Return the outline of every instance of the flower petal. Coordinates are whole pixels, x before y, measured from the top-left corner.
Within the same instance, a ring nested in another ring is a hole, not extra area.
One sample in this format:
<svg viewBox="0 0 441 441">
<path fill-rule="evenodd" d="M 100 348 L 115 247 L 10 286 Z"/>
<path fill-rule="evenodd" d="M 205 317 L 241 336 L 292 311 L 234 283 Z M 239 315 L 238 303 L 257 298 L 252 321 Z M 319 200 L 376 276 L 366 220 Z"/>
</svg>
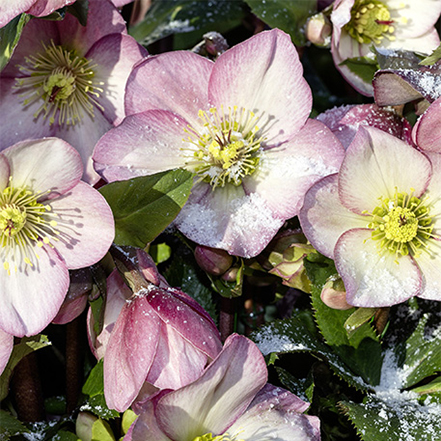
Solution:
<svg viewBox="0 0 441 441">
<path fill-rule="evenodd" d="M 263 141 L 268 145 L 280 144 L 286 141 L 299 131 L 306 121 L 312 107 L 312 97 L 310 89 L 306 81 L 303 77 L 303 70 L 297 52 L 288 35 L 276 29 L 266 32 L 262 32 L 228 50 L 217 59 L 210 78 L 209 89 L 209 99 L 211 104 L 218 108 L 222 106 L 226 109 L 236 106 L 254 112 L 260 119 L 258 124 L 267 139 Z"/>
<path fill-rule="evenodd" d="M 314 416 L 303 415 L 301 414 L 309 405 L 304 402 L 293 394 L 283 389 L 267 384 L 257 395 L 247 410 L 228 430 L 230 436 L 236 435 L 242 439 L 256 441 L 265 441 L 269 439 L 279 441 L 320 441 L 320 422 L 318 418 Z"/>
<path fill-rule="evenodd" d="M 35 0 L 16 0 L 13 2 L 6 0 L 0 1 L 0 28 L 4 27 L 9 22 L 15 17 L 20 14 L 27 11 L 31 7 Z"/>
<path fill-rule="evenodd" d="M 41 200 L 51 199 L 56 196 L 67 192 L 79 182 L 82 172 L 82 165 L 81 160 L 77 152 L 66 142 L 58 138 L 43 138 L 45 139 L 22 141 L 6 149 L 2 152 L 9 161 L 13 187 L 30 187 L 35 192 L 40 191 L 42 194 Z M 52 192 L 47 196 L 43 195 L 49 190 Z"/>
<path fill-rule="evenodd" d="M 184 130 L 189 122 L 167 111 L 153 110 L 144 113 L 128 116 L 121 124 L 104 135 L 96 145 L 93 157 L 95 168 L 107 181 L 123 180 L 138 176 L 144 176 L 171 169 L 181 167 L 185 164 L 185 159 L 182 155 L 181 148 L 183 144 Z"/>
<path fill-rule="evenodd" d="M 323 177 L 337 172 L 343 159 L 344 151 L 341 144 L 325 125 L 317 121 L 310 119 L 294 138 L 280 148 L 266 150 L 261 156 L 258 168 L 253 175 L 244 179 L 243 185 L 247 194 L 256 193 L 265 200 L 274 215 L 284 220 L 297 215 L 303 203 L 304 195 L 311 185 Z"/>
<path fill-rule="evenodd" d="M 176 51 L 150 57 L 135 67 L 128 80 L 125 103 L 127 115 L 143 112 L 152 109 L 158 109 L 167 110 L 183 117 L 194 127 L 198 127 L 202 124 L 197 114 L 200 109 L 208 110 L 208 84 L 209 76 L 214 65 L 210 60 L 188 51 Z"/>
<path fill-rule="evenodd" d="M 104 391 L 108 407 L 122 412 L 126 410 L 137 396 L 146 378 L 153 361 L 156 351 L 160 332 L 161 320 L 150 306 L 146 296 L 137 296 L 130 303 L 126 303 L 119 316 L 109 340 L 104 359 Z"/>
<path fill-rule="evenodd" d="M 2 374 L 9 360 L 14 344 L 14 336 L 5 332 L 0 328 L 0 375 Z"/>
<path fill-rule="evenodd" d="M 371 229 L 354 229 L 348 231 L 341 236 L 335 248 L 335 261 L 336 267 L 344 283 L 347 294 L 347 302 L 352 305 L 360 307 L 385 307 L 400 303 L 420 293 L 422 288 L 422 276 L 418 267 L 410 256 L 397 256 L 385 250 L 381 253 L 378 241 L 372 240 Z"/>
<path fill-rule="evenodd" d="M 160 428 L 172 439 L 176 441 L 184 441 L 191 440 L 206 433 L 221 434 L 243 413 L 259 390 L 265 385 L 267 378 L 267 369 L 262 355 L 255 344 L 243 336 L 233 334 L 226 340 L 223 350 L 197 381 L 178 390 L 173 391 L 159 399 L 155 411 Z"/>
<path fill-rule="evenodd" d="M 79 184 L 62 196 L 52 200 L 50 204 L 53 210 L 58 216 L 56 229 L 61 233 L 57 236 L 58 241 L 52 243 L 65 261 L 69 269 L 75 269 L 84 267 L 94 264 L 103 257 L 111 246 L 114 236 L 114 222 L 111 210 L 104 198 L 99 192 L 80 180 Z"/>
<path fill-rule="evenodd" d="M 123 441 L 173 441 L 168 437 L 166 436 L 159 426 L 154 411 L 154 405 L 150 400 L 145 407 L 145 411 L 135 420 Z"/>
<path fill-rule="evenodd" d="M 441 152 L 441 98 L 439 98 L 432 103 L 426 111 L 419 119 L 414 127 L 413 134 L 414 140 L 418 147 L 425 151 L 436 152 Z"/>
<path fill-rule="evenodd" d="M 3 273 L 0 282 L 0 328 L 10 334 L 20 337 L 34 335 L 42 331 L 55 317 L 63 301 L 69 287 L 69 275 L 65 264 L 56 251 L 48 246 L 41 248 L 35 246 L 35 251 L 39 256 L 32 267 L 27 264 L 22 268 L 10 269 L 10 276 L 2 269 Z M 0 261 L 5 262 L 5 253 L 0 249 Z"/>
<path fill-rule="evenodd" d="M 374 208 L 381 204 L 380 198 L 392 198 L 396 192 L 413 194 L 417 197 L 421 196 L 426 189 L 432 174 L 430 161 L 422 154 L 406 143 L 378 129 L 365 127 L 360 127 L 351 145 L 348 149 L 339 173 L 339 195 L 342 202 L 349 209 L 360 214 L 365 211 L 372 212 Z"/>
<path fill-rule="evenodd" d="M 299 217 L 303 232 L 316 250 L 328 257 L 333 258 L 335 245 L 338 239 L 343 233 L 349 229 L 366 227 L 367 221 L 364 216 L 358 215 L 347 209 L 340 201 L 338 194 L 338 176 L 336 174 L 324 178 L 315 184 L 306 194 L 303 207 L 300 211 Z"/>
<path fill-rule="evenodd" d="M 9 185 L 10 169 L 8 161 L 4 155 L 0 153 L 0 191 L 2 191 Z"/>
<path fill-rule="evenodd" d="M 69 5 L 75 2 L 75 0 L 34 0 L 34 4 L 26 12 L 31 15 L 35 17 L 41 17 L 49 15 L 56 10 L 62 8 L 67 5 Z"/>
</svg>

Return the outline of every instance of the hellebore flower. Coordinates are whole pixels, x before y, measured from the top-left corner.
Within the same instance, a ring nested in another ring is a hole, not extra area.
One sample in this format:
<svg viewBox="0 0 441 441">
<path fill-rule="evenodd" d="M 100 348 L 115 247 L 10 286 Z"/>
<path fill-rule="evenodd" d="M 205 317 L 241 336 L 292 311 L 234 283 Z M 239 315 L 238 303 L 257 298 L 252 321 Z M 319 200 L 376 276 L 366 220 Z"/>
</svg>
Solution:
<svg viewBox="0 0 441 441">
<path fill-rule="evenodd" d="M 434 26 L 441 12 L 441 3 L 437 0 L 424 0 L 417 2 L 413 0 L 335 0 L 331 20 L 333 27 L 331 50 L 335 64 L 347 81 L 362 94 L 372 96 L 372 86 L 341 63 L 350 58 L 365 57 L 375 57 L 371 50 L 372 46 L 383 48 L 400 49 L 425 53 L 429 53 L 439 45 L 439 37 Z"/>
<path fill-rule="evenodd" d="M 281 441 L 320 440 L 320 434 L 318 417 L 301 415 L 309 405 L 289 392 L 267 384 L 267 370 L 265 362 L 257 346 L 246 337 L 233 334 L 226 341 L 222 352 L 196 381 L 180 389 L 173 391 L 163 391 L 144 404 L 144 411 L 133 424 L 124 440 L 129 441 L 260 441 L 271 439 Z"/>
<path fill-rule="evenodd" d="M 2 123 L 0 127 L 0 150 L 21 140 L 49 136 L 56 136 L 67 141 L 79 151 L 85 166 L 84 179 L 93 185 L 99 178 L 92 168 L 91 155 L 96 141 L 115 124 L 119 123 L 124 117 L 123 100 L 125 84 L 133 65 L 144 56 L 145 52 L 127 32 L 124 20 L 114 6 L 106 0 L 95 0 L 89 3 L 88 21 L 86 27 L 81 26 L 76 18 L 68 13 L 63 21 L 32 20 L 25 26 L 19 42 L 10 61 L 0 75 L 0 86 Z"/>
<path fill-rule="evenodd" d="M 327 125 L 340 141 L 346 150 L 356 135 L 359 126 L 368 126 L 378 128 L 386 132 L 411 144 L 411 127 L 407 120 L 397 115 L 395 111 L 391 109 L 381 108 L 374 104 L 366 104 L 362 105 L 345 105 L 328 110 L 318 115 L 317 119 Z"/>
<path fill-rule="evenodd" d="M 434 300 L 441 300 L 441 285 L 439 275 L 439 268 L 441 264 L 441 245 L 439 231 L 441 224 L 441 155 L 433 153 L 425 155 L 402 141 L 378 129 L 360 127 L 356 136 L 348 149 L 339 173 L 322 179 L 309 190 L 299 216 L 304 233 L 318 251 L 333 259 L 346 289 L 346 301 L 351 305 L 363 307 L 380 307 L 398 304 L 413 296 Z"/>
<path fill-rule="evenodd" d="M 14 336 L 9 334 L 5 332 L 0 329 L 0 375 L 2 374 L 8 362 L 13 349 L 14 343 Z"/>
<path fill-rule="evenodd" d="M 440 97 L 430 105 L 426 111 L 417 121 L 413 129 L 412 134 L 413 139 L 417 146 L 424 151 L 441 153 L 441 97 Z"/>
<path fill-rule="evenodd" d="M 344 153 L 342 146 L 323 124 L 308 118 L 311 108 L 311 90 L 302 76 L 302 67 L 289 36 L 277 29 L 258 34 L 226 51 L 214 63 L 191 52 L 172 52 L 149 58 L 135 67 L 128 82 L 126 97 L 126 118 L 121 124 L 104 135 L 98 143 L 93 157 L 96 170 L 109 182 L 181 167 L 196 173 L 195 184 L 189 199 L 175 221 L 177 228 L 190 239 L 201 245 L 223 249 L 234 255 L 251 258 L 261 252 L 287 219 L 295 216 L 302 205 L 304 194 L 311 184 L 326 175 L 337 171 Z"/>
<path fill-rule="evenodd" d="M 97 358 L 104 356 L 104 393 L 108 406 L 121 412 L 127 409 L 135 399 L 140 400 L 142 396 L 137 398 L 138 394 L 146 396 L 159 389 L 177 389 L 199 378 L 207 364 L 218 355 L 221 349 L 219 333 L 213 321 L 198 303 L 178 289 L 172 288 L 162 280 L 158 285 L 144 279 L 135 294 L 125 283 L 116 270 L 108 277 L 108 295 L 104 320 L 103 335 L 94 336 L 92 322 L 89 327 L 89 338 Z M 159 275 L 153 262 L 146 253 L 139 250 L 136 260 L 142 264 L 147 263 Z"/>
<path fill-rule="evenodd" d="M 112 212 L 103 197 L 94 189 L 80 180 L 83 169 L 80 155 L 65 141 L 55 138 L 24 141 L 6 149 L 0 154 L 0 256 L 3 274 L 0 279 L 0 328 L 15 336 L 34 335 L 46 327 L 57 314 L 69 287 L 69 269 L 76 269 L 94 264 L 103 257 L 111 245 L 114 235 L 114 226 Z"/>
</svg>

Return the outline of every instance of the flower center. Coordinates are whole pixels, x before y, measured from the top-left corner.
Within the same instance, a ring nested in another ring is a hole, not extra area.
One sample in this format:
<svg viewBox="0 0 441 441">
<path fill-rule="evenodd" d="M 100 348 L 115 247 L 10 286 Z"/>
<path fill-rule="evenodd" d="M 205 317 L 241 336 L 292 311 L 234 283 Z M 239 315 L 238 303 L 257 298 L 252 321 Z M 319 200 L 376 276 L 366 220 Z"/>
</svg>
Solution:
<svg viewBox="0 0 441 441">
<path fill-rule="evenodd" d="M 429 207 L 420 199 L 412 195 L 405 193 L 396 193 L 394 197 L 390 199 L 384 199 L 380 206 L 376 207 L 371 214 L 372 219 L 368 226 L 372 230 L 372 239 L 379 240 L 379 247 L 388 250 L 394 254 L 399 255 L 409 255 L 418 256 L 420 253 L 419 249 L 422 247 L 428 247 L 428 239 L 435 237 L 432 233 L 433 227 L 432 223 L 433 219 L 429 215 Z"/>
<path fill-rule="evenodd" d="M 345 28 L 350 35 L 361 44 L 368 44 L 372 42 L 379 44 L 385 36 L 390 40 L 396 39 L 392 35 L 395 29 L 392 25 L 394 22 L 391 18 L 390 12 L 388 8 L 383 2 L 376 0 L 356 0 L 351 10 L 351 21 L 345 25 Z"/>
<path fill-rule="evenodd" d="M 54 229 L 58 223 L 50 218 L 57 217 L 53 212 L 52 214 L 50 205 L 41 203 L 37 201 L 41 194 L 32 192 L 25 188 L 17 188 L 10 186 L 4 189 L 0 194 L 0 255 L 3 262 L 3 266 L 10 276 L 11 267 L 13 264 L 16 272 L 23 262 L 32 266 L 39 257 L 34 246 L 42 247 L 44 243 L 52 247 L 51 240 L 58 240 L 55 236 L 60 233 Z"/>
<path fill-rule="evenodd" d="M 104 109 L 96 100 L 104 90 L 100 86 L 104 83 L 96 81 L 94 69 L 98 66 L 85 58 L 77 55 L 75 50 L 69 50 L 52 42 L 48 47 L 42 44 L 44 50 L 40 53 L 25 58 L 25 64 L 18 67 L 25 76 L 24 78 L 17 78 L 14 88 L 21 91 L 20 97 L 24 98 L 23 105 L 27 106 L 37 101 L 42 103 L 34 114 L 34 118 L 38 118 L 40 114 L 52 124 L 57 120 L 58 124 L 74 125 L 82 119 L 85 113 L 89 114 L 93 119 L 95 106 L 102 110 Z"/>
<path fill-rule="evenodd" d="M 212 433 L 208 433 L 201 436 L 199 436 L 195 437 L 192 441 L 244 441 L 243 439 L 239 439 L 235 436 L 231 436 L 227 433 L 223 435 L 213 436 Z"/>
<path fill-rule="evenodd" d="M 229 113 L 225 116 L 222 106 L 220 115 L 216 108 L 210 108 L 209 113 L 200 110 L 198 115 L 203 123 L 203 130 L 199 132 L 190 126 L 185 132 L 190 136 L 182 141 L 191 144 L 181 149 L 187 157 L 186 168 L 199 176 L 201 180 L 209 183 L 213 188 L 222 187 L 229 183 L 239 186 L 245 176 L 253 174 L 259 162 L 262 138 L 254 139 L 259 129 L 257 125 L 258 119 L 253 112 L 242 109 L 239 113 L 236 105 L 233 109 L 229 108 Z"/>
</svg>

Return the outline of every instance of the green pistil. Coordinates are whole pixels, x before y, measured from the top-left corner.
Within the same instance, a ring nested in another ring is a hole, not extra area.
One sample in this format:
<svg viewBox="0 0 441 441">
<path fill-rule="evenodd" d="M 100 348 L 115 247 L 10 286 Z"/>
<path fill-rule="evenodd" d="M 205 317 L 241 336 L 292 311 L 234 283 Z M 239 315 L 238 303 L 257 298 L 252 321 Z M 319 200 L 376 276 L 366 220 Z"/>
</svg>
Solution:
<svg viewBox="0 0 441 441">
<path fill-rule="evenodd" d="M 390 199 L 383 199 L 381 205 L 375 208 L 371 214 L 372 219 L 368 226 L 372 230 L 372 239 L 378 241 L 380 250 L 386 250 L 398 256 L 408 255 L 419 256 L 421 247 L 428 248 L 428 239 L 433 238 L 432 229 L 433 231 L 432 218 L 429 214 L 429 207 L 425 205 L 423 200 L 406 193 L 396 193 L 394 197 Z"/>
<path fill-rule="evenodd" d="M 391 35 L 395 31 L 389 10 L 383 2 L 376 0 L 356 0 L 351 10 L 351 18 L 350 22 L 346 24 L 344 28 L 350 35 L 361 44 L 368 44 L 372 42 L 379 44 L 384 37 L 394 41 L 395 37 Z"/>
<path fill-rule="evenodd" d="M 228 115 L 224 115 L 222 107 L 219 115 L 216 108 L 211 108 L 209 113 L 199 110 L 199 116 L 203 123 L 204 129 L 203 133 L 199 133 L 190 126 L 186 132 L 189 136 L 184 141 L 193 144 L 189 147 L 183 148 L 188 158 L 186 168 L 195 173 L 204 181 L 209 183 L 213 188 L 222 187 L 230 183 L 237 186 L 241 184 L 244 177 L 253 174 L 258 165 L 262 138 L 255 139 L 258 129 L 256 116 L 251 112 L 243 110 L 239 113 L 235 107 L 229 110 Z"/>
<path fill-rule="evenodd" d="M 40 114 L 52 124 L 57 120 L 58 124 L 74 125 L 82 119 L 85 112 L 94 118 L 94 108 L 97 107 L 102 110 L 102 106 L 96 100 L 104 90 L 100 87 L 103 83 L 95 81 L 95 69 L 97 65 L 93 64 L 91 60 L 78 56 L 75 51 L 66 49 L 62 46 L 56 46 L 53 42 L 48 46 L 43 45 L 44 50 L 40 53 L 25 58 L 25 64 L 19 67 L 25 77 L 16 79 L 15 89 L 21 91 L 20 96 L 24 98 L 23 103 L 24 107 L 38 101 L 42 103 L 34 114 L 34 118 L 38 118 Z"/>
<path fill-rule="evenodd" d="M 0 248 L 2 252 L 3 262 L 3 267 L 10 275 L 12 261 L 16 271 L 22 262 L 31 266 L 39 256 L 36 252 L 34 246 L 42 247 L 44 243 L 52 247 L 51 240 L 58 240 L 54 237 L 60 233 L 54 229 L 58 223 L 50 218 L 57 217 L 51 212 L 51 207 L 37 201 L 41 194 L 32 192 L 25 188 L 17 188 L 10 186 L 4 189 L 0 194 Z"/>
</svg>

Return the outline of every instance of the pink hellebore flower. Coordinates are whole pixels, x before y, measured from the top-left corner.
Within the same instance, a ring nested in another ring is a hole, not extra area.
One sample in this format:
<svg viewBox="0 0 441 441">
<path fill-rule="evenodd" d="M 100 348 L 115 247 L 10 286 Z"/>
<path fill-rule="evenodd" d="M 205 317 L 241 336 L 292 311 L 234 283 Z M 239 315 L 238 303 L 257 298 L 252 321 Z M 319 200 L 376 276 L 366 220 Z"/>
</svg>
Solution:
<svg viewBox="0 0 441 441">
<path fill-rule="evenodd" d="M 89 338 L 93 349 L 98 359 L 104 357 L 104 391 L 108 407 L 124 412 L 133 403 L 160 389 L 177 389 L 199 378 L 207 364 L 218 355 L 221 349 L 219 333 L 213 321 L 198 303 L 178 289 L 171 288 L 165 281 L 161 280 L 152 260 L 147 254 L 139 250 L 137 260 L 143 264 L 149 265 L 156 282 L 152 284 L 146 280 L 144 286 L 137 292 L 133 293 L 116 270 L 108 278 L 108 293 L 103 330 L 97 337 L 94 333 L 90 314 Z"/>
<path fill-rule="evenodd" d="M 40 17 L 49 15 L 56 10 L 75 2 L 75 0 L 0 0 L 0 29 L 21 13 L 27 13 L 36 17 Z"/>
<path fill-rule="evenodd" d="M 319 421 L 317 417 L 301 415 L 309 405 L 289 392 L 267 384 L 267 370 L 265 362 L 257 346 L 246 337 L 233 334 L 226 340 L 223 350 L 198 380 L 180 389 L 173 391 L 163 391 L 144 404 L 144 411 L 133 424 L 124 440 L 129 441 L 262 441 L 270 439 L 281 441 L 312 441 L 320 439 Z"/>
<path fill-rule="evenodd" d="M 318 251 L 334 260 L 347 292 L 346 301 L 351 305 L 363 307 L 380 307 L 398 304 L 413 296 L 434 300 L 441 300 L 441 286 L 439 278 L 439 270 L 441 263 L 441 244 L 439 232 L 441 227 L 441 155 L 433 153 L 425 155 L 402 141 L 378 129 L 360 127 L 356 136 L 348 149 L 339 173 L 322 179 L 309 190 L 299 217 L 304 233 Z"/>
<path fill-rule="evenodd" d="M 2 374 L 8 362 L 13 349 L 14 343 L 14 336 L 9 334 L 5 332 L 0 329 L 0 375 Z"/>
<path fill-rule="evenodd" d="M 80 156 L 68 143 L 56 138 L 24 141 L 6 149 L 0 154 L 0 257 L 3 273 L 0 279 L 0 328 L 15 336 L 34 335 L 46 327 L 57 313 L 69 288 L 69 269 L 76 269 L 94 264 L 103 257 L 111 245 L 114 235 L 114 226 L 112 212 L 103 197 L 94 189 L 80 180 L 83 170 Z"/>
<path fill-rule="evenodd" d="M 181 167 L 195 173 L 195 184 L 189 199 L 174 223 L 181 232 L 198 244 L 223 249 L 234 255 L 252 257 L 260 253 L 287 219 L 296 215 L 302 205 L 304 194 L 311 184 L 323 176 L 337 171 L 344 153 L 339 142 L 322 123 L 308 118 L 311 108 L 311 90 L 302 76 L 302 66 L 289 36 L 277 29 L 261 33 L 221 54 L 215 63 L 191 52 L 172 52 L 149 58 L 135 67 L 127 84 L 126 111 L 129 116 L 120 125 L 103 136 L 97 145 L 93 158 L 96 170 L 109 182 Z"/>
<path fill-rule="evenodd" d="M 414 141 L 419 148 L 425 151 L 441 153 L 441 97 L 432 103 L 423 115 L 421 115 L 413 129 L 412 134 Z"/>
<path fill-rule="evenodd" d="M 88 21 L 86 27 L 81 26 L 76 18 L 68 13 L 63 21 L 31 20 L 25 27 L 19 42 L 9 63 L 2 72 L 0 78 L 0 94 L 2 98 L 0 109 L 2 120 L 0 128 L 0 150 L 21 140 L 49 136 L 56 136 L 67 141 L 79 151 L 85 166 L 84 178 L 91 184 L 97 182 L 99 178 L 92 168 L 91 155 L 96 141 L 115 124 L 124 118 L 123 99 L 126 81 L 133 65 L 145 56 L 145 50 L 139 46 L 133 38 L 127 35 L 125 23 L 118 11 L 108 0 L 94 0 L 89 3 Z"/>
<path fill-rule="evenodd" d="M 439 45 L 440 39 L 434 26 L 441 12 L 441 2 L 437 0 L 335 0 L 331 20 L 333 27 L 331 50 L 335 64 L 347 81 L 362 94 L 372 96 L 373 92 L 372 85 L 364 81 L 346 66 L 340 64 L 347 59 L 359 57 L 375 57 L 371 50 L 372 46 L 383 48 L 400 49 L 425 53 L 429 53 Z"/>
</svg>

